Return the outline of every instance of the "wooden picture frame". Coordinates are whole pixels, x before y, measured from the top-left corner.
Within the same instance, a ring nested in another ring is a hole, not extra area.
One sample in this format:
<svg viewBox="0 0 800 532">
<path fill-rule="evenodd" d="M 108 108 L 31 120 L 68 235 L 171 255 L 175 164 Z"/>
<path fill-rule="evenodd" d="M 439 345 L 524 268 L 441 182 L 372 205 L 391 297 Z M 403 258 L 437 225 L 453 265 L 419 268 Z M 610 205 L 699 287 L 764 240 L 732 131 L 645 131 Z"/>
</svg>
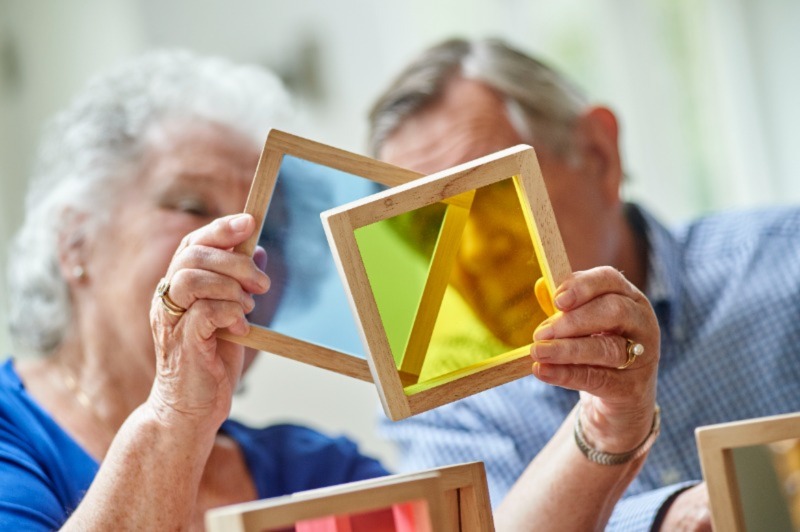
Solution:
<svg viewBox="0 0 800 532">
<path fill-rule="evenodd" d="M 521 145 L 411 182 L 325 212 L 322 217 L 328 239 L 366 344 L 370 368 L 387 415 L 394 420 L 405 418 L 528 375 L 532 372 L 528 345 L 474 365 L 425 382 L 415 382 L 421 364 L 419 355 L 407 365 L 405 355 L 399 368 L 393 355 L 356 237 L 356 230 L 439 202 L 448 202 L 419 308 L 414 327 L 419 323 L 423 336 L 432 334 L 434 316 L 426 315 L 425 297 L 441 299 L 448 277 L 440 272 L 453 258 L 457 246 L 451 242 L 464 223 L 463 217 L 449 217 L 451 211 L 469 210 L 473 191 L 512 178 L 543 278 L 550 293 L 572 272 L 533 148 Z M 413 329 L 407 345 L 411 345 L 416 329 Z"/>
<path fill-rule="evenodd" d="M 399 503 L 422 500 L 426 502 L 430 519 L 430 530 L 450 532 L 494 532 L 494 526 L 484 466 L 482 462 L 473 462 L 413 473 L 394 475 L 298 493 L 292 495 L 233 505 L 210 510 L 206 514 L 205 521 L 208 532 L 252 532 L 293 526 L 300 521 L 345 514 L 352 514 L 383 509 Z M 347 530 L 345 522 L 343 530 Z"/>
<path fill-rule="evenodd" d="M 282 162 L 287 155 L 315 164 L 357 176 L 384 186 L 391 187 L 421 178 L 421 174 L 274 129 L 269 134 L 261 154 L 244 211 L 254 216 L 257 228 L 263 226 L 272 199 Z M 256 349 L 286 357 L 372 383 L 373 379 L 366 359 L 259 326 L 251 324 L 250 332 L 245 336 L 237 336 L 221 331 L 217 334 L 219 338 L 241 344 Z M 234 251 L 253 256 L 260 235 L 257 230 L 250 239 L 236 247 Z"/>
<path fill-rule="evenodd" d="M 704 479 L 707 486 L 714 529 L 735 532 L 744 532 L 748 530 L 746 526 L 745 506 L 737 476 L 735 453 L 743 449 L 791 440 L 800 440 L 800 413 L 786 414 L 699 427 L 695 431 L 696 438 Z"/>
</svg>

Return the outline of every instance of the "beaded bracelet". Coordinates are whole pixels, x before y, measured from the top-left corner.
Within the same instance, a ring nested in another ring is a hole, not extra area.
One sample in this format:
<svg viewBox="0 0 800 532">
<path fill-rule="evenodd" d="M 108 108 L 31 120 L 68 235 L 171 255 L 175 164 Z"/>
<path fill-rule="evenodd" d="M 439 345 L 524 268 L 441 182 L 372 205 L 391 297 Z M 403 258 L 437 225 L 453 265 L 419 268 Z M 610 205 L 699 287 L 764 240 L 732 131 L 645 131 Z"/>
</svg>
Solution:
<svg viewBox="0 0 800 532">
<path fill-rule="evenodd" d="M 642 442 L 630 451 L 622 453 L 611 453 L 600 451 L 592 447 L 586 440 L 580 420 L 581 405 L 579 403 L 576 409 L 575 416 L 574 435 L 577 446 L 581 451 L 590 461 L 603 465 L 618 465 L 626 463 L 642 456 L 647 453 L 652 446 L 660 431 L 660 408 L 657 403 L 655 407 L 653 420 L 650 432 Z"/>
</svg>

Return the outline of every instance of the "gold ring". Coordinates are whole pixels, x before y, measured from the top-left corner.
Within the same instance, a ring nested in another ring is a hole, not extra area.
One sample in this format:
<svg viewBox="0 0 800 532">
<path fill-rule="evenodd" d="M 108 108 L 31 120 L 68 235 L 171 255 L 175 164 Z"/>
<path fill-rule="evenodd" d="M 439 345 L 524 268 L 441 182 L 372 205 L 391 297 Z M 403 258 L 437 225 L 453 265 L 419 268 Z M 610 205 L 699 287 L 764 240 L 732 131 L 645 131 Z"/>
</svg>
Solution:
<svg viewBox="0 0 800 532">
<path fill-rule="evenodd" d="M 626 347 L 627 359 L 624 364 L 616 368 L 621 370 L 627 368 L 633 364 L 636 358 L 644 354 L 644 346 L 629 339 L 626 339 Z"/>
<path fill-rule="evenodd" d="M 162 278 L 159 283 L 156 289 L 156 295 L 159 297 L 162 307 L 168 314 L 179 317 L 183 315 L 187 310 L 174 302 L 169 295 L 170 284 L 166 278 Z"/>
</svg>

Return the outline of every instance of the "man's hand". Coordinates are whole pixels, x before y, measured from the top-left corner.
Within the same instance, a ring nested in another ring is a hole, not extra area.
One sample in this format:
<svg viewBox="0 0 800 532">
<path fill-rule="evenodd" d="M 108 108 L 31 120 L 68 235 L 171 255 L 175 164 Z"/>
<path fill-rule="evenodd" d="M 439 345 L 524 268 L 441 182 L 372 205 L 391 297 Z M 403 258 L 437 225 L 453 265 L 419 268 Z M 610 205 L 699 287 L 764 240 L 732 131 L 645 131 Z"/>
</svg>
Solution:
<svg viewBox="0 0 800 532">
<path fill-rule="evenodd" d="M 687 531 L 710 532 L 712 529 L 708 493 L 704 482 L 694 487 L 689 489 L 678 495 L 669 507 L 661 524 L 659 530 L 664 531 Z"/>
</svg>

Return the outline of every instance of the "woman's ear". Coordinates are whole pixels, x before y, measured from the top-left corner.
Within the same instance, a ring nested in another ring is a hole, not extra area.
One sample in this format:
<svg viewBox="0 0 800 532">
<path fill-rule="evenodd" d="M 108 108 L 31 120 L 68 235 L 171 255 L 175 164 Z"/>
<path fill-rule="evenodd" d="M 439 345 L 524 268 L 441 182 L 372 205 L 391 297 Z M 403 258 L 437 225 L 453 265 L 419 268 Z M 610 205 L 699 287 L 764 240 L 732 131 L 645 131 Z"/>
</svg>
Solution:
<svg viewBox="0 0 800 532">
<path fill-rule="evenodd" d="M 619 132 L 617 119 L 612 111 L 605 107 L 598 106 L 589 108 L 578 118 L 578 129 L 580 146 L 583 154 L 582 162 L 588 175 L 600 181 L 607 200 L 614 203 L 619 202 L 619 193 L 623 174 L 618 139 Z"/>
<path fill-rule="evenodd" d="M 83 283 L 87 277 L 87 240 L 85 223 L 87 218 L 86 214 L 68 208 L 63 214 L 61 226 L 58 232 L 58 261 L 61 274 L 69 286 L 73 286 Z"/>
</svg>

